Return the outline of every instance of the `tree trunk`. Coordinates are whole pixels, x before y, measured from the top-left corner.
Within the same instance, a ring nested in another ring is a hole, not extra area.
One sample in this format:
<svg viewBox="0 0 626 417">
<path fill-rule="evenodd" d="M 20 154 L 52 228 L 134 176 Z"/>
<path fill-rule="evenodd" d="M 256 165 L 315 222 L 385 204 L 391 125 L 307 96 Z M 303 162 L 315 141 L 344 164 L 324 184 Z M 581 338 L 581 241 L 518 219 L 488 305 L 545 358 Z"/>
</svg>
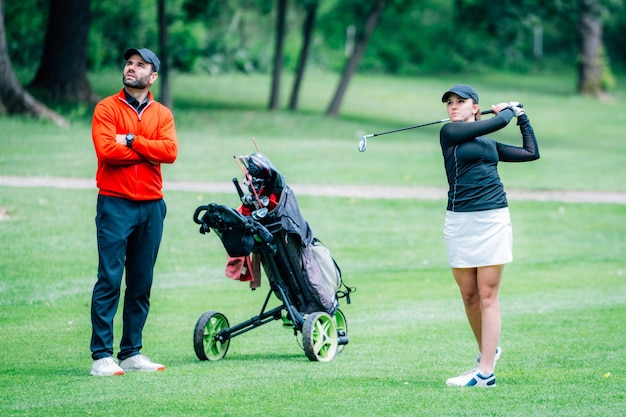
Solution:
<svg viewBox="0 0 626 417">
<path fill-rule="evenodd" d="M 303 27 L 303 43 L 298 60 L 295 78 L 289 105 L 289 109 L 294 111 L 297 109 L 300 87 L 303 79 L 310 47 L 312 39 L 316 13 L 318 5 L 318 1 L 306 3 L 306 12 Z"/>
<path fill-rule="evenodd" d="M 87 78 L 87 58 L 88 36 L 91 19 L 90 0 L 50 0 L 50 10 L 43 52 L 38 72 L 31 83 L 31 87 L 38 88 L 51 99 L 78 102 L 96 103 L 98 99 L 94 93 Z"/>
<path fill-rule="evenodd" d="M 283 63 L 283 48 L 285 33 L 285 25 L 287 4 L 287 0 L 277 0 L 277 12 L 275 32 L 275 53 L 273 63 L 272 82 L 269 105 L 269 110 L 275 110 L 279 108 L 280 90 L 280 82 Z"/>
<path fill-rule="evenodd" d="M 579 41 L 578 86 L 579 93 L 594 96 L 601 96 L 604 92 L 601 78 L 602 76 L 602 34 L 603 24 L 601 14 L 602 8 L 598 0 L 580 0 L 578 37 L 579 35 Z"/>
<path fill-rule="evenodd" d="M 68 122 L 59 115 L 49 109 L 44 105 L 33 98 L 21 85 L 13 69 L 8 52 L 7 46 L 6 31 L 4 23 L 4 9 L 3 0 L 0 0 L 0 113 L 7 114 L 27 114 L 52 120 L 57 126 L 64 127 L 69 127 Z"/>
<path fill-rule="evenodd" d="M 159 38 L 159 55 L 161 63 L 159 72 L 160 84 L 160 96 L 159 101 L 172 110 L 173 102 L 170 88 L 169 77 L 169 72 L 168 59 L 169 51 L 168 46 L 169 40 L 167 20 L 167 15 L 165 5 L 165 0 L 157 0 L 158 4 L 158 16 Z"/>
<path fill-rule="evenodd" d="M 378 0 L 368 15 L 363 31 L 358 34 L 355 43 L 353 54 L 349 57 L 343 70 L 340 82 L 328 108 L 326 114 L 330 116 L 337 116 L 341 103 L 351 77 L 356 71 L 364 54 L 368 42 L 377 24 L 379 18 L 386 4 L 386 0 Z"/>
</svg>

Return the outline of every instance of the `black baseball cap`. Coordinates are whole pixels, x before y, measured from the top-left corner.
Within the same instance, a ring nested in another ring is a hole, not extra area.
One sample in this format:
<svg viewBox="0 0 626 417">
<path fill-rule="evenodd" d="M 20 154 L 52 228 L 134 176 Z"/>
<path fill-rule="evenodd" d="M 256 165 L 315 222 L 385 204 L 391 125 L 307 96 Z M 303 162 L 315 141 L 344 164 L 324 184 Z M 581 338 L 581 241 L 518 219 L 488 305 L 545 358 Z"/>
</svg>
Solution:
<svg viewBox="0 0 626 417">
<path fill-rule="evenodd" d="M 447 102 L 449 94 L 453 93 L 457 95 L 462 98 L 466 99 L 471 98 L 477 105 L 479 101 L 478 93 L 470 86 L 465 84 L 458 84 L 453 87 L 444 93 L 442 97 L 442 102 Z"/>
<path fill-rule="evenodd" d="M 138 49 L 132 48 L 127 50 L 124 54 L 124 59 L 129 59 L 133 54 L 137 54 L 141 56 L 143 60 L 153 65 L 156 72 L 158 72 L 160 67 L 160 61 L 156 54 L 150 50 L 146 48 Z"/>
</svg>

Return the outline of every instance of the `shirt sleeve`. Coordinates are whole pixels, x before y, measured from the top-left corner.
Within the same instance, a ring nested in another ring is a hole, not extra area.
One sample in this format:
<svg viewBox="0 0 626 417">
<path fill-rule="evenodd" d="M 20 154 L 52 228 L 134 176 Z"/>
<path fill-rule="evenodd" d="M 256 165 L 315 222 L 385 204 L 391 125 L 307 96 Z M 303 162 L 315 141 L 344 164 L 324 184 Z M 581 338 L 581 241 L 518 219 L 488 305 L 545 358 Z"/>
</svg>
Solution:
<svg viewBox="0 0 626 417">
<path fill-rule="evenodd" d="M 440 131 L 440 139 L 441 145 L 445 148 L 458 145 L 466 141 L 494 132 L 503 128 L 507 125 L 513 117 L 514 113 L 512 109 L 507 108 L 499 112 L 496 116 L 491 118 L 468 123 L 448 123 L 444 125 Z"/>
<path fill-rule="evenodd" d="M 534 131 L 526 114 L 523 114 L 518 117 L 517 123 L 520 128 L 523 143 L 522 147 L 509 145 L 497 142 L 496 144 L 499 160 L 505 162 L 524 162 L 539 159 L 540 156 Z"/>
<path fill-rule="evenodd" d="M 144 158 L 152 163 L 173 163 L 177 156 L 178 143 L 173 114 L 168 108 L 158 103 L 154 104 L 158 106 L 159 115 L 150 115 L 150 117 L 158 117 L 159 122 L 158 129 L 156 129 L 156 137 L 150 138 L 145 138 L 141 136 L 136 136 L 133 145 L 133 150 Z"/>
<path fill-rule="evenodd" d="M 129 148 L 116 142 L 116 118 L 118 117 L 115 113 L 115 109 L 110 100 L 104 100 L 97 104 L 95 108 L 92 120 L 92 137 L 96 153 L 98 160 L 108 164 L 117 165 L 130 165 L 142 162 L 145 159 Z"/>
</svg>

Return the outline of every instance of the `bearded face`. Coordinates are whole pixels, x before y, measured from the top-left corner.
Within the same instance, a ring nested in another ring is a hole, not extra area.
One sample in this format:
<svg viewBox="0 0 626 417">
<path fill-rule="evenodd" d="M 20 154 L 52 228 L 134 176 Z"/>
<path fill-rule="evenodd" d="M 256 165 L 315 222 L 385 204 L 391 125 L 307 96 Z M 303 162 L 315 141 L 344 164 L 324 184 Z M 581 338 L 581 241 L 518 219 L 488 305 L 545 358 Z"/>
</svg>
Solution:
<svg viewBox="0 0 626 417">
<path fill-rule="evenodd" d="M 123 77 L 123 82 L 124 86 L 131 88 L 138 89 L 143 89 L 147 88 L 148 84 L 148 77 L 137 78 L 127 77 L 125 74 Z"/>
<path fill-rule="evenodd" d="M 135 89 L 146 89 L 153 83 L 156 75 L 153 70 L 152 64 L 146 62 L 138 55 L 132 55 L 127 61 L 124 67 L 122 79 L 124 86 Z"/>
</svg>

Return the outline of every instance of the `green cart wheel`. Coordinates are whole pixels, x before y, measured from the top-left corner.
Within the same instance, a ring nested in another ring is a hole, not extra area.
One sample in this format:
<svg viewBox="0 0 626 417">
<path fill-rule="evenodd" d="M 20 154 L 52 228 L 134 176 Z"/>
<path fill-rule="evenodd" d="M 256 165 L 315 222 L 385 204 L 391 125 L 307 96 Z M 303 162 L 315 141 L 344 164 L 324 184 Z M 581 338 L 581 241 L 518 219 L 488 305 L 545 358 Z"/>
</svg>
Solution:
<svg viewBox="0 0 626 417">
<path fill-rule="evenodd" d="M 337 309 L 335 315 L 333 316 L 336 325 L 338 337 L 343 337 L 348 338 L 348 329 L 347 320 L 343 312 L 339 309 Z M 346 344 L 339 344 L 338 347 L 337 354 L 341 353 L 346 346 Z"/>
<path fill-rule="evenodd" d="M 216 337 L 220 331 L 229 327 L 228 321 L 224 315 L 216 311 L 208 311 L 201 315 L 196 324 L 193 339 L 196 356 L 201 360 L 217 361 L 223 358 L 226 354 L 228 350 L 230 339 L 222 340 Z"/>
<path fill-rule="evenodd" d="M 338 340 L 337 327 L 332 317 L 328 314 L 324 312 L 316 312 L 307 316 L 304 323 L 302 331 L 302 338 L 304 350 L 306 355 L 310 361 L 314 361 L 327 362 L 332 360 L 337 352 L 338 346 Z"/>
</svg>

